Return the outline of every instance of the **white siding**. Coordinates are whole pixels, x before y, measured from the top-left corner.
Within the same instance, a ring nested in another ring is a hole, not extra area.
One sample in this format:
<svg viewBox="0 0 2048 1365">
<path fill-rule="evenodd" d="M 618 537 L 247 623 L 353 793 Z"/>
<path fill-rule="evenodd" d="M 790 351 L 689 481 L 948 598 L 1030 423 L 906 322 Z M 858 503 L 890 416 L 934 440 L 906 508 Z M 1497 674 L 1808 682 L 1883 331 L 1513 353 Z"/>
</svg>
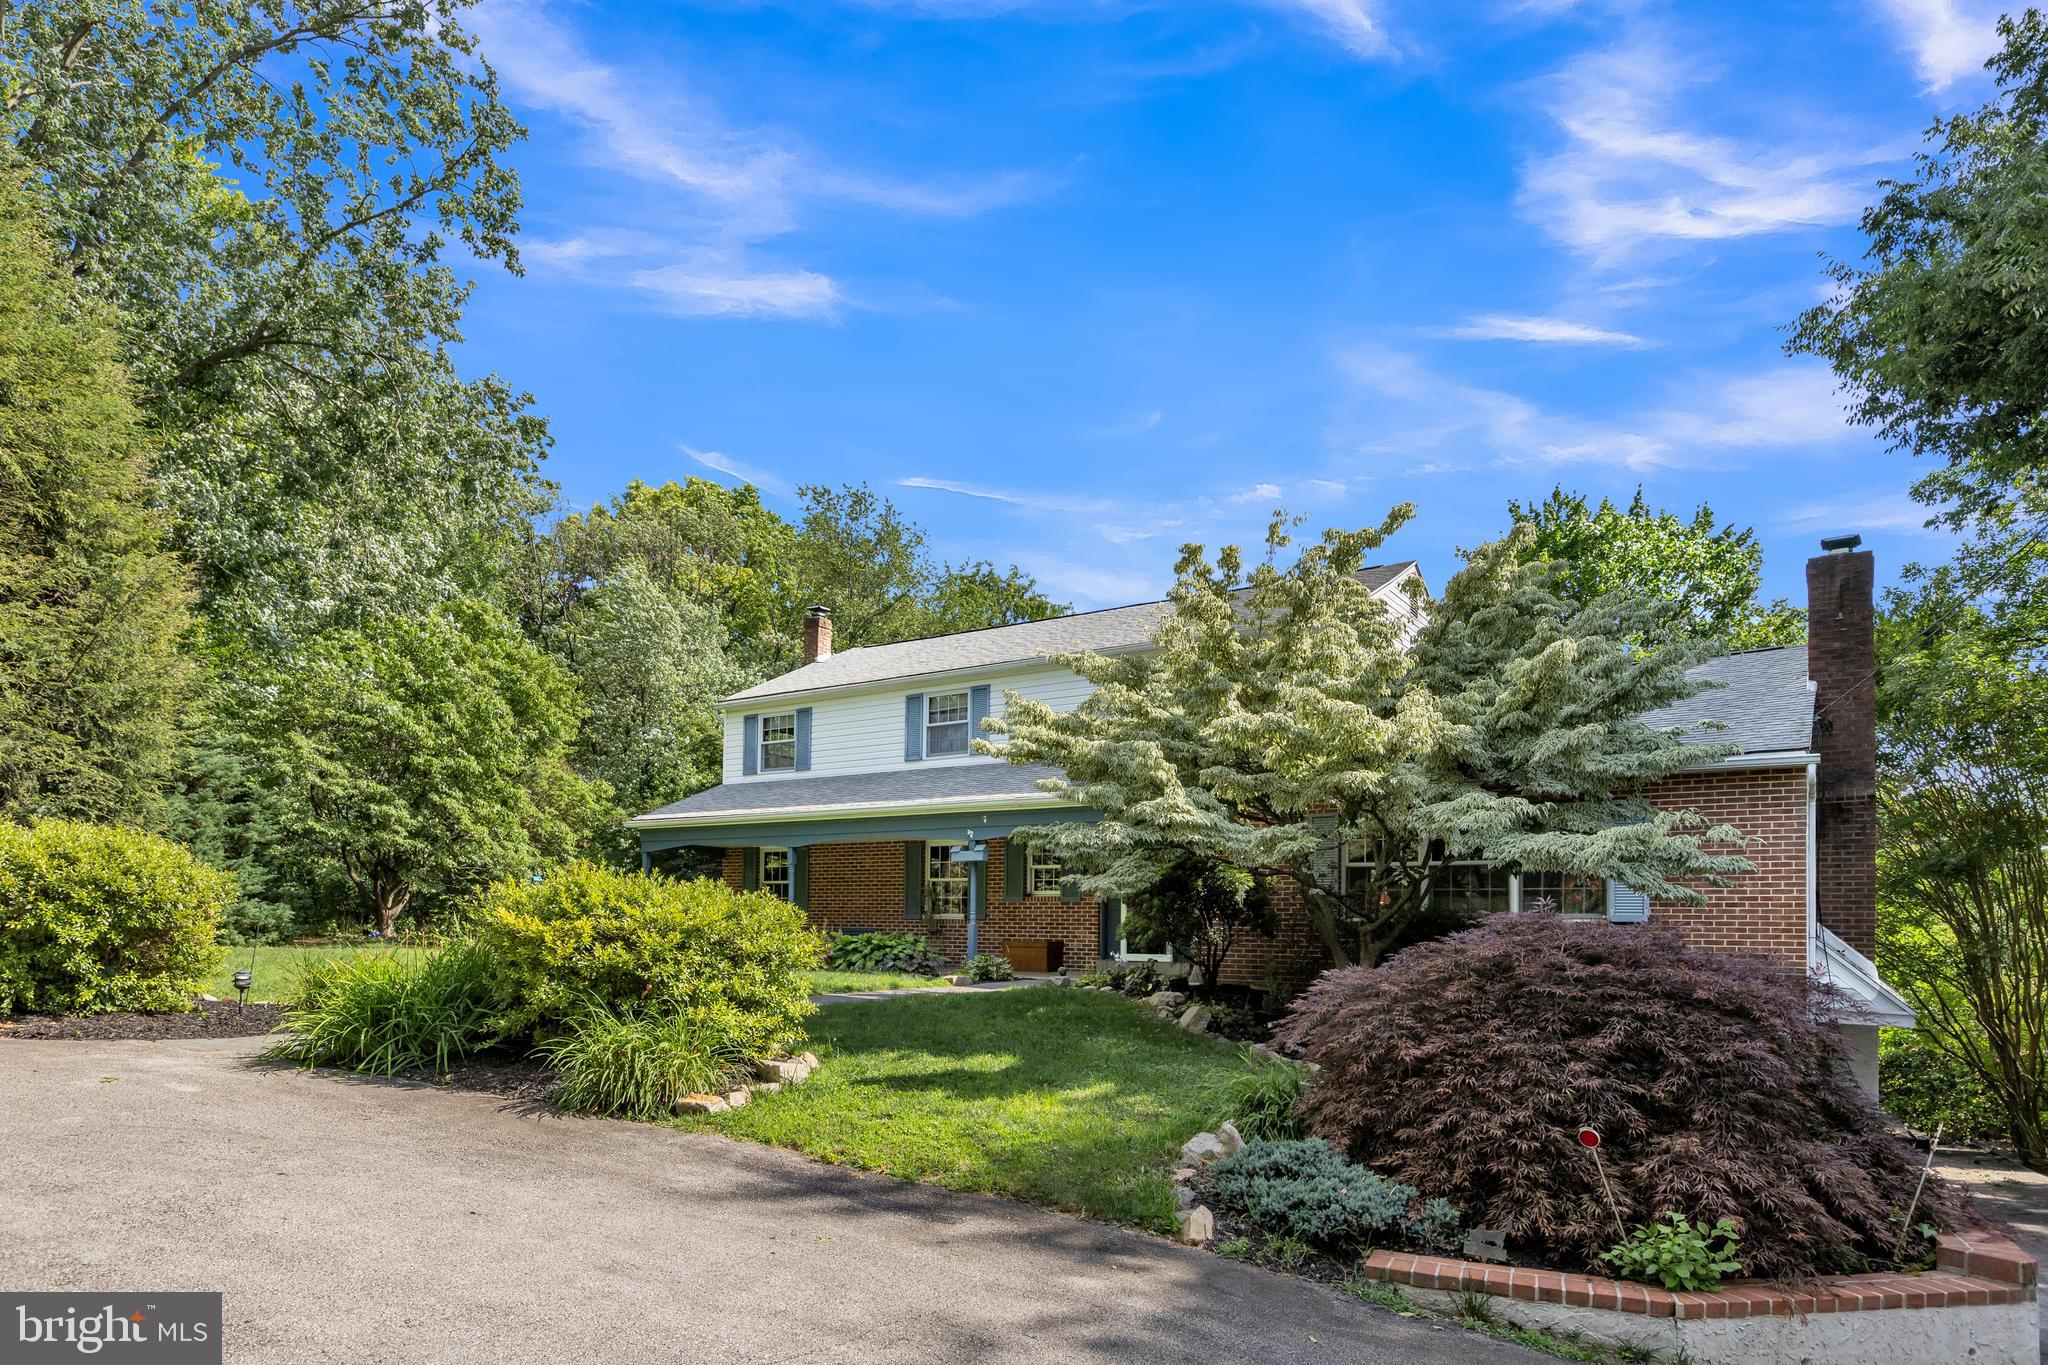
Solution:
<svg viewBox="0 0 2048 1365">
<path fill-rule="evenodd" d="M 992 763 L 1000 760 L 976 754 L 925 759 L 914 765 L 904 763 L 905 697 L 912 693 L 956 691 L 984 681 L 991 686 L 991 715 L 1003 715 L 1006 689 L 1064 710 L 1075 708 L 1093 686 L 1069 670 L 1051 665 L 1006 673 L 924 683 L 907 681 L 892 689 L 759 704 L 729 711 L 724 718 L 724 782 L 776 781 L 799 776 L 817 776 L 969 763 Z M 793 709 L 798 703 L 812 706 L 811 768 L 804 774 L 781 772 L 746 777 L 742 775 L 743 716 L 769 714 Z"/>
<path fill-rule="evenodd" d="M 1075 708 L 1092 690 L 1092 685 L 1066 668 L 1038 664 L 1004 672 L 935 679 L 906 679 L 890 686 L 845 694 L 763 700 L 729 710 L 724 717 L 724 782 L 772 782 L 796 777 L 872 772 L 950 764 L 1001 762 L 976 754 L 925 759 L 912 766 L 904 762 L 905 697 L 913 693 L 958 691 L 983 682 L 991 686 L 991 715 L 1002 715 L 1006 689 L 1066 711 Z M 807 773 L 778 772 L 747 777 L 742 772 L 743 717 L 783 713 L 804 705 L 813 707 L 811 765 Z M 1409 612 L 1403 577 L 1376 594 L 1402 619 L 1404 643 L 1421 627 L 1423 615 Z"/>
</svg>

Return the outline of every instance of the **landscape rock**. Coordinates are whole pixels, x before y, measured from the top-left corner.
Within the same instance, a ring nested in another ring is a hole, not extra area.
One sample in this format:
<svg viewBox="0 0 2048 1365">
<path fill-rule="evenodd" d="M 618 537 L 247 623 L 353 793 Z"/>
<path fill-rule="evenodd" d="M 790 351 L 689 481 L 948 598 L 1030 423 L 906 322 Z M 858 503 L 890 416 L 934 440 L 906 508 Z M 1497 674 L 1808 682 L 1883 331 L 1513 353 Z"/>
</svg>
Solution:
<svg viewBox="0 0 2048 1365">
<path fill-rule="evenodd" d="M 1177 1215 L 1179 1226 L 1178 1237 L 1182 1242 L 1193 1245 L 1201 1245 L 1213 1240 L 1215 1233 L 1214 1215 L 1206 1206 L 1197 1204 Z"/>
<path fill-rule="evenodd" d="M 1221 1157 L 1224 1153 L 1221 1139 L 1215 1133 L 1203 1132 L 1184 1143 L 1181 1152 L 1184 1159 L 1192 1163 L 1205 1164 Z"/>
<path fill-rule="evenodd" d="M 1177 1184 L 1192 1180 L 1199 1172 L 1194 1166 L 1182 1166 L 1172 1171 L 1172 1178 Z"/>
<path fill-rule="evenodd" d="M 1187 996 L 1180 992 L 1166 991 L 1153 996 L 1149 1002 L 1155 1009 L 1165 1012 L 1177 1010 L 1186 1003 Z"/>
<path fill-rule="evenodd" d="M 775 1081 L 756 1082 L 747 1088 L 754 1094 L 766 1094 L 779 1092 L 783 1086 L 781 1082 Z"/>
<path fill-rule="evenodd" d="M 725 1112 L 731 1107 L 723 1096 L 706 1094 L 690 1094 L 682 1097 L 674 1102 L 672 1109 L 677 1115 L 694 1114 L 715 1114 Z"/>
<path fill-rule="evenodd" d="M 1176 1186 L 1177 1210 L 1183 1211 L 1193 1207 L 1196 1202 L 1196 1193 L 1185 1184 Z"/>
<path fill-rule="evenodd" d="M 1223 1147 L 1223 1155 L 1227 1157 L 1235 1155 L 1243 1149 L 1245 1142 L 1233 1121 L 1225 1121 L 1216 1132 Z"/>
<path fill-rule="evenodd" d="M 971 978 L 963 974 L 950 974 L 939 978 L 948 985 L 957 987 L 971 984 Z"/>
<path fill-rule="evenodd" d="M 1212 1017 L 1207 1007 L 1198 1004 L 1189 1007 L 1178 1019 L 1178 1026 L 1184 1030 L 1197 1033 L 1206 1032 L 1210 1025 Z"/>
<path fill-rule="evenodd" d="M 799 1058 L 767 1058 L 757 1060 L 754 1064 L 755 1075 L 762 1080 L 790 1084 L 800 1083 L 808 1077 L 812 1068 Z"/>
<path fill-rule="evenodd" d="M 820 1064 L 819 1060 L 815 1054 L 810 1051 L 806 1051 L 797 1055 L 796 1060 L 802 1063 L 807 1070 L 815 1070 Z"/>
</svg>

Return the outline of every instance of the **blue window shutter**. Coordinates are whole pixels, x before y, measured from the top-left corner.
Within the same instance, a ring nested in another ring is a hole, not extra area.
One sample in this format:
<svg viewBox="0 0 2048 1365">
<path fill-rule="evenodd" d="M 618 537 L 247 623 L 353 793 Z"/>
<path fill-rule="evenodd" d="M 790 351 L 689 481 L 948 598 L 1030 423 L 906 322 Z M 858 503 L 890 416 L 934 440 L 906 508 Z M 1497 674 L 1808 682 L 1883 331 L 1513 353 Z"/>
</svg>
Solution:
<svg viewBox="0 0 2048 1365">
<path fill-rule="evenodd" d="M 924 707 L 925 699 L 923 694 L 911 694 L 906 697 L 904 757 L 906 762 L 922 761 L 923 756 L 923 741 L 925 714 Z"/>
<path fill-rule="evenodd" d="M 1100 958 L 1107 959 L 1116 957 L 1120 935 L 1121 903 L 1113 897 L 1100 903 L 1099 913 Z"/>
<path fill-rule="evenodd" d="M 1607 885 L 1608 919 L 1615 923 L 1635 923 L 1646 922 L 1650 917 L 1650 899 L 1643 893 L 1636 891 L 1617 881 L 1610 880 Z"/>
<path fill-rule="evenodd" d="M 812 745 L 812 727 L 813 707 L 801 707 L 795 711 L 795 770 L 807 771 L 811 768 Z"/>
<path fill-rule="evenodd" d="M 986 684 L 971 686 L 969 693 L 970 723 L 970 740 L 983 737 L 982 725 L 990 714 L 991 688 Z"/>
<path fill-rule="evenodd" d="M 756 775 L 758 771 L 760 726 L 758 715 L 746 715 L 743 720 L 743 740 L 742 771 L 743 775 Z"/>
<path fill-rule="evenodd" d="M 1005 840 L 1003 855 L 1005 878 L 1005 890 L 1003 899 L 1007 902 L 1016 903 L 1024 901 L 1028 893 L 1026 878 L 1029 859 L 1028 849 L 1013 836 Z"/>
<path fill-rule="evenodd" d="M 904 844 L 905 858 L 904 897 L 906 919 L 917 920 L 923 918 L 923 884 L 925 865 L 925 846 L 920 842 L 908 842 Z"/>
<path fill-rule="evenodd" d="M 1073 904 L 1078 903 L 1081 898 L 1081 890 L 1070 881 L 1063 878 L 1059 895 L 1059 900 L 1063 903 Z"/>
<path fill-rule="evenodd" d="M 757 891 L 760 887 L 761 861 L 761 852 L 759 848 L 747 848 L 742 850 L 742 890 L 747 891 Z"/>
<path fill-rule="evenodd" d="M 791 848 L 791 883 L 792 901 L 798 908 L 808 910 L 810 867 L 810 850 L 806 845 Z"/>
</svg>

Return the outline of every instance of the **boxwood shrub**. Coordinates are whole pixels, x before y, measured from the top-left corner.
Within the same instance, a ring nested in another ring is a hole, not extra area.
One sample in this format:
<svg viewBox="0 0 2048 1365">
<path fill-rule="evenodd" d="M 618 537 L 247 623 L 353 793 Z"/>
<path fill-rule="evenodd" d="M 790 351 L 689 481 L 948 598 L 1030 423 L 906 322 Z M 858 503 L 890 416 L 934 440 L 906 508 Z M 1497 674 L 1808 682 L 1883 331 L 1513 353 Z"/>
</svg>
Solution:
<svg viewBox="0 0 2048 1365">
<path fill-rule="evenodd" d="M 581 1017 L 594 1005 L 619 1013 L 686 1013 L 698 1029 L 716 1029 L 742 1056 L 768 1055 L 802 1039 L 802 1021 L 811 1011 L 807 973 L 823 960 L 823 944 L 796 907 L 764 892 L 739 892 L 712 878 L 680 880 L 577 862 L 553 870 L 540 882 L 506 881 L 487 890 L 469 918 L 470 934 L 500 965 L 508 1000 L 504 1031 L 508 1036 L 541 1038 Z"/>
<path fill-rule="evenodd" d="M 44 818 L 26 827 L 0 824 L 0 1012 L 94 1013 L 127 1010 L 186 1010 L 220 961 L 215 922 L 233 898 L 233 875 L 209 867 L 174 842 L 134 830 Z"/>
</svg>

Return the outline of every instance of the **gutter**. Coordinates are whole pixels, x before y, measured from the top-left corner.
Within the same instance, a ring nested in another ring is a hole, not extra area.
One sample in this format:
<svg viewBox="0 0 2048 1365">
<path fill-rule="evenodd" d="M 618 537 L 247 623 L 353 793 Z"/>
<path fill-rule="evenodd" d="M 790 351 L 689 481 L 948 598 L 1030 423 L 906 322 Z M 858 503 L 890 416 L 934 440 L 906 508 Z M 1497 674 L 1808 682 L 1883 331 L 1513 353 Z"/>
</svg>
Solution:
<svg viewBox="0 0 2048 1365">
<path fill-rule="evenodd" d="M 742 823 L 779 823 L 844 818 L 863 819 L 939 813 L 958 810 L 1011 809 L 1072 805 L 1065 798 L 1047 793 L 1018 793 L 877 806 L 837 806 L 768 810 L 737 810 L 658 817 L 651 815 L 636 816 L 623 823 L 630 829 L 688 828 L 697 826 Z"/>
<path fill-rule="evenodd" d="M 1720 770 L 1753 770 L 1795 768 L 1817 769 L 1820 759 L 1819 754 L 1806 750 L 1784 750 L 1735 754 L 1686 766 L 1680 772 L 1700 772 Z"/>
</svg>

